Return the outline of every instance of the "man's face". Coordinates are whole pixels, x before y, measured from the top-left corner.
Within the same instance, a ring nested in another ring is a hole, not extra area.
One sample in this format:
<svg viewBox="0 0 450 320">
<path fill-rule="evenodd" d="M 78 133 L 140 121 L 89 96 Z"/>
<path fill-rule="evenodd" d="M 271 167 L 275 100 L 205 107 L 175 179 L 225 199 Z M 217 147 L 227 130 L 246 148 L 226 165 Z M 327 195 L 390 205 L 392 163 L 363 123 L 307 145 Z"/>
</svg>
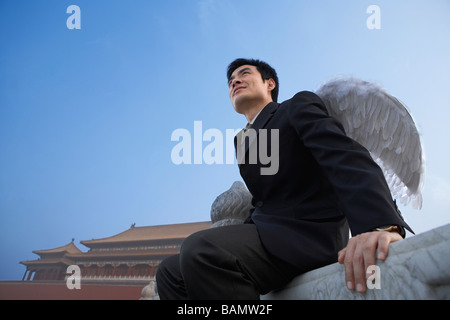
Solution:
<svg viewBox="0 0 450 320">
<path fill-rule="evenodd" d="M 253 102 L 264 104 L 272 101 L 271 92 L 274 86 L 274 81 L 271 79 L 265 81 L 264 82 L 260 73 L 255 66 L 249 65 L 243 65 L 235 70 L 232 74 L 228 83 L 229 87 L 229 97 L 235 109 L 238 113 L 244 113 L 246 106 L 253 104 Z"/>
</svg>

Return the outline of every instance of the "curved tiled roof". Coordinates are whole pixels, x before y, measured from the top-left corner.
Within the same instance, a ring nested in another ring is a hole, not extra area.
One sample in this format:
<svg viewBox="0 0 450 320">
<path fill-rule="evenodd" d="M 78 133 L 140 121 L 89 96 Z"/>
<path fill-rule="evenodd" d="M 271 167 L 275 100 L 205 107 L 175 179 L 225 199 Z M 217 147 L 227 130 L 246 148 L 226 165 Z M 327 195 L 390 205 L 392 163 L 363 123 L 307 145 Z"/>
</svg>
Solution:
<svg viewBox="0 0 450 320">
<path fill-rule="evenodd" d="M 194 223 L 189 223 L 165 225 L 154 226 L 134 227 L 115 235 L 109 237 L 97 239 L 81 241 L 79 242 L 88 247 L 124 242 L 136 242 L 156 240 L 183 239 L 195 232 L 210 228 L 212 222 L 198 222 Z"/>
<path fill-rule="evenodd" d="M 20 261 L 21 264 L 28 266 L 37 266 L 41 265 L 45 266 L 59 264 L 65 265 L 69 265 L 73 264 L 73 261 L 66 258 L 67 257 L 61 257 L 63 258 L 53 259 L 44 259 L 34 260 Z"/>
<path fill-rule="evenodd" d="M 51 249 L 43 250 L 37 250 L 31 251 L 34 253 L 39 255 L 56 253 L 60 253 L 67 252 L 65 253 L 75 254 L 82 253 L 82 251 L 73 243 L 73 239 L 72 242 L 69 243 L 63 246 Z"/>
</svg>

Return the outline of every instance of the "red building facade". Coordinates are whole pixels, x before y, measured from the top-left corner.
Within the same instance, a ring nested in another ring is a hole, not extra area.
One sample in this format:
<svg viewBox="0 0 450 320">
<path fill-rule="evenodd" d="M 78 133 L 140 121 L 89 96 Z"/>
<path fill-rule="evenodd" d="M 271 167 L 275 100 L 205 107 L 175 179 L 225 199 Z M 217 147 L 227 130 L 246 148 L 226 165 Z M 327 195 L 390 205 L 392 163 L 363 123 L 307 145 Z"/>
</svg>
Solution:
<svg viewBox="0 0 450 320">
<path fill-rule="evenodd" d="M 22 261 L 20 262 L 27 267 L 22 280 L 36 282 L 63 281 L 68 278 L 67 268 L 72 265 L 78 266 L 81 274 L 81 281 L 85 283 L 120 284 L 148 284 L 154 277 L 159 264 L 164 258 L 179 252 L 183 240 L 192 233 L 211 227 L 211 222 L 200 222 L 198 223 L 191 223 L 155 226 L 137 227 L 133 226 L 124 232 L 105 238 L 83 241 L 79 242 L 90 249 L 86 252 L 81 251 L 73 242 L 53 249 L 32 251 L 40 256 L 38 260 Z"/>
</svg>

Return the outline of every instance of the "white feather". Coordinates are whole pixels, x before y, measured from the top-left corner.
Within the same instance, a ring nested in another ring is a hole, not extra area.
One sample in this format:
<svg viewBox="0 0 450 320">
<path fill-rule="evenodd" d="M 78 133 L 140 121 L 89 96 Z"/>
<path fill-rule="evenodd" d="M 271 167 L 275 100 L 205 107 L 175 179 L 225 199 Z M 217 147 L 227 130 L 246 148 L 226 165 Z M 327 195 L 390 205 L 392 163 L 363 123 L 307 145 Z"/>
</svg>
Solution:
<svg viewBox="0 0 450 320">
<path fill-rule="evenodd" d="M 411 202 L 412 208 L 421 209 L 422 205 L 422 190 L 424 178 L 424 154 L 418 130 L 412 117 L 404 104 L 384 91 L 378 86 L 372 83 L 353 78 L 346 78 L 331 81 L 323 85 L 316 92 L 323 100 L 330 114 L 341 122 L 348 136 L 352 138 L 368 149 L 372 157 L 382 169 L 387 182 L 394 197 L 398 198 L 402 204 L 406 205 Z"/>
</svg>

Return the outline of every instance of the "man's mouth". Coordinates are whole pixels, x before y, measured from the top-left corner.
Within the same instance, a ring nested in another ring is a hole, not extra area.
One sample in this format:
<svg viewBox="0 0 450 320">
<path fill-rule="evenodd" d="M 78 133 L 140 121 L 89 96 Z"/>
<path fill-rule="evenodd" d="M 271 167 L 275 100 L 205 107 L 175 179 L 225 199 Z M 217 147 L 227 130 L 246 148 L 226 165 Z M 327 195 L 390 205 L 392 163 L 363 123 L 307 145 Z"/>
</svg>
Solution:
<svg viewBox="0 0 450 320">
<path fill-rule="evenodd" d="M 241 89 L 245 89 L 245 87 L 239 87 L 235 89 L 234 88 L 233 95 L 233 96 L 237 94 L 237 92 L 241 90 Z"/>
</svg>

